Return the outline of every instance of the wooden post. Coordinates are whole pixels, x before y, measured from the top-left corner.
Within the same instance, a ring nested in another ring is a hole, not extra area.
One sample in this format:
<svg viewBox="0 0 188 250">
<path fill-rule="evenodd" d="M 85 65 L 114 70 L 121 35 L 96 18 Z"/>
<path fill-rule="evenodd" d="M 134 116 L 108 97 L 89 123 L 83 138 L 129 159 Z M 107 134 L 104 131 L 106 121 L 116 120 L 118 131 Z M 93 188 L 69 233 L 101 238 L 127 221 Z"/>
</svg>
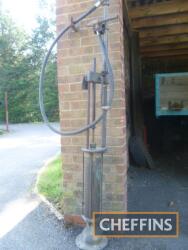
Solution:
<svg viewBox="0 0 188 250">
<path fill-rule="evenodd" d="M 132 96 L 131 94 L 132 108 L 132 122 L 133 130 L 132 128 L 133 136 L 131 149 L 132 151 L 133 157 L 138 164 L 138 161 L 140 165 L 145 165 L 149 167 L 149 168 L 153 168 L 154 166 L 153 160 L 145 144 L 144 143 L 144 119 L 142 98 L 141 73 L 141 65 L 139 49 L 139 38 L 138 33 L 134 32 L 133 31 L 131 38 L 131 88 Z"/>
<path fill-rule="evenodd" d="M 131 71 L 132 77 L 131 75 L 132 98 L 132 102 L 133 122 L 133 129 L 135 134 L 140 136 L 143 140 L 144 130 L 144 121 L 142 105 L 143 105 L 142 100 L 142 96 L 141 77 L 141 65 L 139 49 L 139 38 L 138 33 L 134 32 L 133 31 L 131 38 Z"/>
<path fill-rule="evenodd" d="M 5 92 L 5 98 L 4 96 L 5 100 L 5 112 L 6 126 L 6 131 L 9 132 L 9 120 L 8 105 L 8 94 L 9 93 Z"/>
</svg>

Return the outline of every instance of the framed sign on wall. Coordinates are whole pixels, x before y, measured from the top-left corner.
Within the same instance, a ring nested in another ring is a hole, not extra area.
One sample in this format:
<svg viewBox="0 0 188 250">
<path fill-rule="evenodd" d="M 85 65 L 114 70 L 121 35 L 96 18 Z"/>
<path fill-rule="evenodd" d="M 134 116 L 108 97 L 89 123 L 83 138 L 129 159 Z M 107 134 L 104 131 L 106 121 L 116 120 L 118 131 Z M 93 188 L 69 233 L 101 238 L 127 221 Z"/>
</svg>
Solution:
<svg viewBox="0 0 188 250">
<path fill-rule="evenodd" d="M 162 116 L 187 116 L 188 114 L 188 73 L 165 73 L 163 74 L 156 74 L 155 77 L 155 88 L 156 110 L 156 115 L 157 117 Z"/>
</svg>

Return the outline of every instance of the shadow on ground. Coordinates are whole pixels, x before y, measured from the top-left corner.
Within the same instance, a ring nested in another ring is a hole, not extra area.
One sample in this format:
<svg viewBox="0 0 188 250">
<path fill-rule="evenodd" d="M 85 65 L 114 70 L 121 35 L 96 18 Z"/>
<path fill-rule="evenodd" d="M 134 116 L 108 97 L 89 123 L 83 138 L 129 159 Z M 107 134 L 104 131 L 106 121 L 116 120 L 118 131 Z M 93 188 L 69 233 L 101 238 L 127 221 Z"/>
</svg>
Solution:
<svg viewBox="0 0 188 250">
<path fill-rule="evenodd" d="M 184 250 L 188 249 L 188 160 L 186 155 L 183 151 L 181 154 L 171 155 L 166 154 L 158 156 L 155 156 L 156 168 L 152 170 L 147 169 L 143 168 L 139 168 L 131 166 L 129 169 L 128 178 L 128 211 L 178 211 L 180 214 L 180 239 L 163 239 L 153 240 L 149 239 L 146 241 L 150 244 L 150 248 L 145 248 L 148 249 L 155 249 Z M 131 249 L 146 249 L 140 246 L 136 247 Z M 160 244 L 157 247 L 154 243 Z M 142 242 L 140 239 L 138 242 Z"/>
<path fill-rule="evenodd" d="M 58 221 L 50 212 L 48 208 L 43 204 L 41 204 L 29 214 L 18 224 L 0 240 L 0 249 L 32 250 L 47 250 L 64 249 L 69 250 L 76 249 L 74 242 L 75 237 L 80 230 L 65 229 L 63 222 Z"/>
<path fill-rule="evenodd" d="M 23 250 L 74 250 L 78 249 L 75 245 L 75 239 L 77 235 L 81 232 L 82 228 L 65 228 L 63 221 L 58 221 L 54 216 L 44 204 L 41 204 L 29 214 L 9 232 L 5 236 L 1 238 L 0 245 L 0 249 L 6 250 L 10 249 Z M 187 242 L 183 237 L 178 240 L 174 239 L 168 240 L 162 239 L 122 239 L 110 240 L 107 249 L 112 250 L 157 250 L 176 249 L 187 250 Z"/>
</svg>

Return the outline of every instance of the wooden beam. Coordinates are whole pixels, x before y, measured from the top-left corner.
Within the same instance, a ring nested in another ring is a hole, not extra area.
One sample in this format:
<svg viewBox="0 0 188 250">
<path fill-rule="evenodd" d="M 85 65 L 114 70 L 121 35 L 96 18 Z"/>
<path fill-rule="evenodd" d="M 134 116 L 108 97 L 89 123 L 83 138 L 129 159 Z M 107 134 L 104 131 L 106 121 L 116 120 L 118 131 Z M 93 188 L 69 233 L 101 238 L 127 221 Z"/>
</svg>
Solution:
<svg viewBox="0 0 188 250">
<path fill-rule="evenodd" d="M 132 71 L 131 78 L 131 86 L 132 104 L 132 108 L 133 116 L 132 116 L 133 133 L 139 135 L 141 138 L 143 134 L 143 118 L 142 116 L 143 114 L 141 102 L 141 63 L 139 53 L 139 38 L 138 33 L 134 32 L 136 33 L 132 33 L 131 40 L 131 73 Z"/>
<path fill-rule="evenodd" d="M 187 55 L 187 60 L 188 58 L 188 49 L 186 50 L 176 50 L 168 51 L 164 51 L 158 52 L 160 51 L 149 53 L 143 53 L 141 54 L 142 58 L 153 58 L 164 57 L 179 56 L 183 56 Z"/>
<path fill-rule="evenodd" d="M 124 0 L 123 3 L 123 7 L 124 11 L 123 15 L 124 19 L 124 25 L 127 30 L 128 35 L 131 36 L 132 32 L 132 27 L 131 22 L 129 17 L 128 12 L 127 0 Z"/>
<path fill-rule="evenodd" d="M 173 44 L 184 43 L 188 42 L 188 34 L 184 34 L 182 35 L 178 35 L 168 36 L 158 37 L 154 38 L 140 39 L 140 47 L 154 46 L 168 44 Z"/>
<path fill-rule="evenodd" d="M 146 52 L 150 53 L 160 51 L 158 52 L 164 51 L 168 51 L 182 49 L 188 49 L 188 43 L 181 43 L 179 44 L 175 44 L 165 45 L 153 46 L 149 46 L 142 48 L 140 48 L 140 52 L 143 53 L 148 53 Z"/>
<path fill-rule="evenodd" d="M 164 15 L 178 13 L 183 13 L 187 11 L 188 11 L 188 2 L 184 0 L 172 0 L 174 1 L 162 2 L 164 3 L 159 3 L 148 5 L 132 8 L 129 10 L 129 14 L 131 18 L 131 19 L 136 18 L 140 18 L 147 17 Z"/>
<path fill-rule="evenodd" d="M 133 29 L 138 30 L 144 28 L 149 28 L 156 27 L 161 26 L 159 27 L 172 25 L 179 24 L 188 24 L 188 13 L 179 13 L 181 14 L 176 13 L 176 14 L 167 15 L 163 16 L 149 17 L 146 18 L 132 19 L 131 22 Z"/>
<path fill-rule="evenodd" d="M 128 5 L 131 7 L 132 5 L 132 7 L 139 6 L 154 4 L 156 3 L 170 1 L 168 0 L 159 0 L 161 1 L 157 0 L 127 0 Z"/>
<path fill-rule="evenodd" d="M 173 56 L 173 60 L 180 61 L 186 63 L 188 62 L 188 55 L 184 54 L 186 55 L 175 55 L 169 56 L 153 57 L 147 57 L 141 56 L 142 60 L 146 62 L 154 61 L 155 62 L 159 60 L 159 58 L 163 60 L 165 60 L 169 62 L 170 59 L 171 61 Z"/>
<path fill-rule="evenodd" d="M 144 143 L 144 119 L 142 105 L 142 97 L 141 92 L 142 94 L 141 77 L 141 63 L 139 53 L 139 37 L 137 33 L 132 33 L 131 40 L 131 73 L 132 71 L 131 78 L 131 93 L 132 109 L 132 135 L 131 139 L 135 138 L 134 139 L 134 144 L 138 149 L 140 154 L 143 161 L 139 159 L 137 163 L 146 165 L 146 167 L 153 168 L 154 164 L 151 156 L 145 144 Z M 136 154 L 133 149 L 132 154 L 134 160 L 138 159 Z M 136 137 L 136 142 L 135 140 Z"/>
<path fill-rule="evenodd" d="M 162 36 L 173 35 L 184 34 L 188 34 L 188 24 L 183 24 L 179 25 L 176 25 L 161 27 L 149 29 L 144 29 L 139 32 L 139 34 L 140 38 L 157 37 Z"/>
</svg>

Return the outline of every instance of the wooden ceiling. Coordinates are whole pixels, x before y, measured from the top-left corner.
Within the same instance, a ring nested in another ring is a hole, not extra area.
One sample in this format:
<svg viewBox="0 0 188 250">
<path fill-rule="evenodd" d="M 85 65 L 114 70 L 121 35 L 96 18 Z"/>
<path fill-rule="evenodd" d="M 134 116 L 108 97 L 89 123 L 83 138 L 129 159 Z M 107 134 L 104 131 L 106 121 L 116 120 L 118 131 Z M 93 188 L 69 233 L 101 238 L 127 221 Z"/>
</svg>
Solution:
<svg viewBox="0 0 188 250">
<path fill-rule="evenodd" d="M 128 14 L 131 25 L 132 30 L 139 32 L 140 44 L 140 52 L 143 57 L 162 57 L 179 56 L 183 56 L 188 55 L 188 1 L 186 0 L 127 0 Z"/>
</svg>

